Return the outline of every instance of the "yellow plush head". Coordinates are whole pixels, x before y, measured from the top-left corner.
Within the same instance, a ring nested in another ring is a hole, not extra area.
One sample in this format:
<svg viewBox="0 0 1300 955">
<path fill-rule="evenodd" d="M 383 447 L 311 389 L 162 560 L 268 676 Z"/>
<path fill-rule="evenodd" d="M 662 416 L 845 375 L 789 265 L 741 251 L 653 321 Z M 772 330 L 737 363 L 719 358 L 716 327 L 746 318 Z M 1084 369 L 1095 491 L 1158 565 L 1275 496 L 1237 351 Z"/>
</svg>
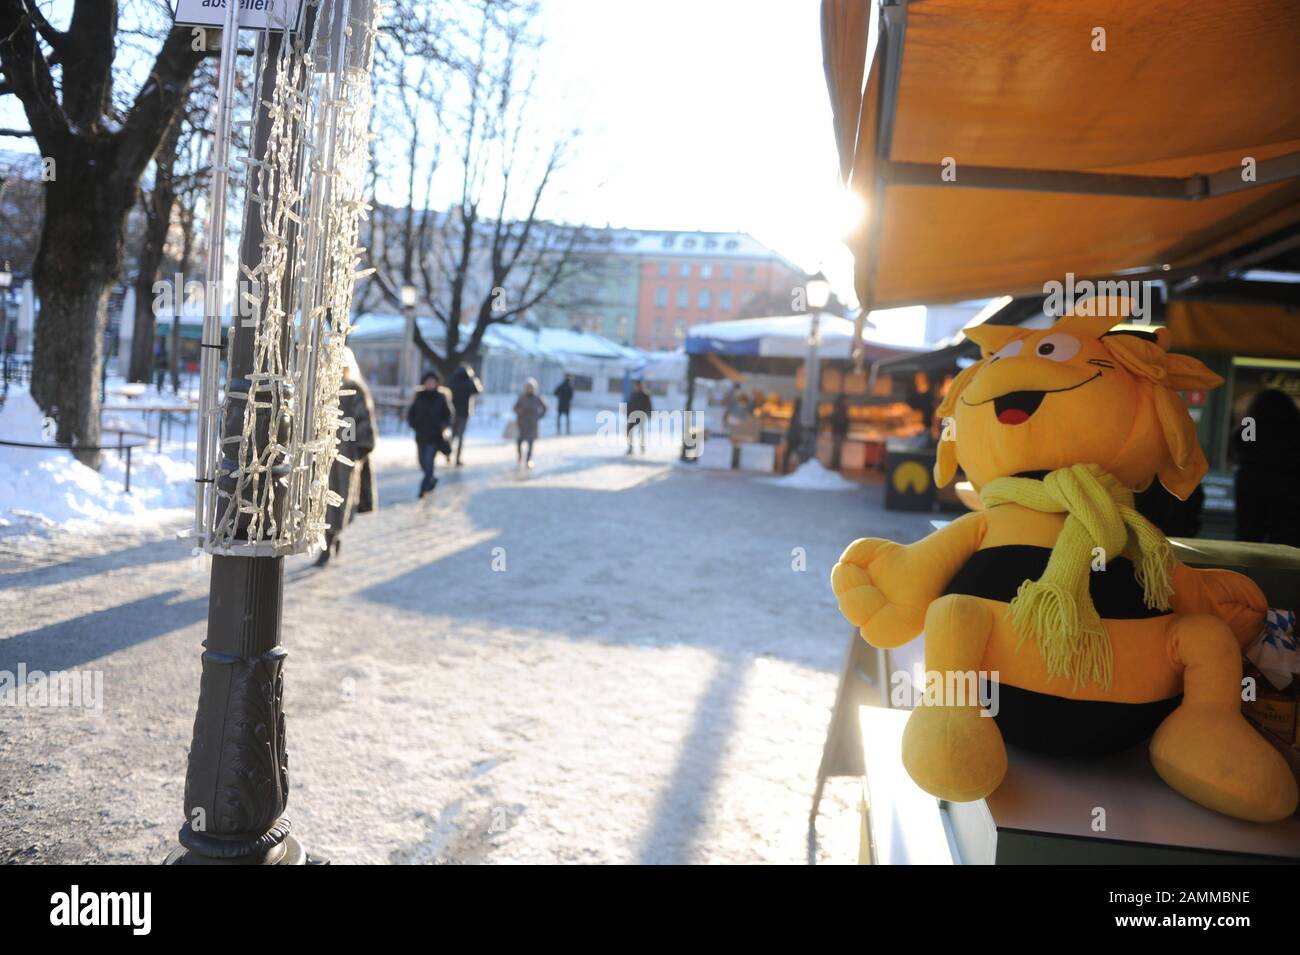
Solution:
<svg viewBox="0 0 1300 955">
<path fill-rule="evenodd" d="M 938 485 L 949 483 L 959 464 L 977 489 L 996 477 L 1062 468 L 1074 464 L 1097 464 L 1134 491 L 1146 488 L 1155 476 L 1173 494 L 1184 500 L 1198 485 L 1208 466 L 1179 390 L 1216 388 L 1223 380 L 1192 357 L 1168 353 L 1167 333 L 1161 328 L 1154 341 L 1140 335 L 1108 332 L 1117 320 L 1105 317 L 1066 316 L 1049 329 L 1032 330 L 1011 326 L 980 325 L 965 332 L 981 346 L 982 359 L 958 374 L 937 411 L 946 420 L 935 469 Z"/>
</svg>

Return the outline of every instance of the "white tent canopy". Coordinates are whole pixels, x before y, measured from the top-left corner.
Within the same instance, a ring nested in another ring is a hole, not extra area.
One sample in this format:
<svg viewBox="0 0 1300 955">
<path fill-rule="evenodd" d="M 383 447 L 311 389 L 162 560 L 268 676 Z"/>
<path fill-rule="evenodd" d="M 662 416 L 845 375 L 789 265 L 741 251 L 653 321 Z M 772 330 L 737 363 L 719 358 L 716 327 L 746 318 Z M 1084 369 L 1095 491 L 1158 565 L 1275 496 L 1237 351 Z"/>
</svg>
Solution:
<svg viewBox="0 0 1300 955">
<path fill-rule="evenodd" d="M 805 358 L 808 353 L 813 317 L 806 313 L 736 320 L 692 326 L 688 331 L 685 351 L 689 354 L 749 355 L 762 357 Z M 854 322 L 839 316 L 823 313 L 818 319 L 819 355 L 822 359 L 850 359 L 854 335 Z M 902 347 L 868 342 L 868 349 L 874 346 L 891 354 L 912 350 Z"/>
</svg>

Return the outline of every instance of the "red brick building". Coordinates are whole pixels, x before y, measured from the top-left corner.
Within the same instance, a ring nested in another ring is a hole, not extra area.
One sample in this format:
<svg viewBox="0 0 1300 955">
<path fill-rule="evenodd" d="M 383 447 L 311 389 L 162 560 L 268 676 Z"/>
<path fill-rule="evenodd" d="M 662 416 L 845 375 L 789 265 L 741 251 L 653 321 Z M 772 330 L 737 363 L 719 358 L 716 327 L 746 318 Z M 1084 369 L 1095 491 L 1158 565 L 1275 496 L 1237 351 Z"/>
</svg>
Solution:
<svg viewBox="0 0 1300 955">
<path fill-rule="evenodd" d="M 641 261 L 633 345 L 646 349 L 672 349 L 681 344 L 690 325 L 738 318 L 749 304 L 757 301 L 785 303 L 781 311 L 788 313 L 793 289 L 803 284 L 805 274 L 790 261 L 743 233 L 666 232 L 639 231 L 635 252 Z"/>
</svg>

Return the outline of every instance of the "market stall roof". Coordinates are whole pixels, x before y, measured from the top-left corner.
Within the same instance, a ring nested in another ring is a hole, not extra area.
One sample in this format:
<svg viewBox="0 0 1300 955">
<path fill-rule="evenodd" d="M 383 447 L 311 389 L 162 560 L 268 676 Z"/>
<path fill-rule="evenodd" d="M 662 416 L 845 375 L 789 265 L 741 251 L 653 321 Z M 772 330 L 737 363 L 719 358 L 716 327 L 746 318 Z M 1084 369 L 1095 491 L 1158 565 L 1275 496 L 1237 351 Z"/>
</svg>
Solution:
<svg viewBox="0 0 1300 955">
<path fill-rule="evenodd" d="M 811 314 L 795 314 L 789 315 L 733 320 L 692 326 L 688 329 L 685 350 L 688 355 L 755 356 L 759 357 L 805 359 L 808 353 L 808 341 L 811 331 Z M 820 337 L 819 356 L 823 359 L 848 359 L 851 355 L 854 338 L 854 323 L 837 315 L 823 314 L 819 317 L 818 328 Z M 868 361 L 920 350 L 867 341 L 864 346 Z"/>
<path fill-rule="evenodd" d="M 644 360 L 644 353 L 591 333 L 557 328 L 532 328 L 516 325 L 497 324 L 489 327 L 482 341 L 490 350 L 543 359 L 549 358 L 562 363 L 568 361 L 607 361 L 630 367 Z M 403 340 L 406 319 L 400 315 L 365 313 L 355 317 L 348 340 Z M 417 321 L 422 335 L 430 342 L 443 340 L 442 323 L 430 316 L 418 316 Z M 468 337 L 473 329 L 461 326 L 462 341 Z"/>
<path fill-rule="evenodd" d="M 669 382 L 686 380 L 689 360 L 684 349 L 679 348 L 673 351 L 651 352 L 645 353 L 641 362 L 630 370 L 633 376 L 648 381 L 665 381 Z"/>
<path fill-rule="evenodd" d="M 868 207 L 865 225 L 852 239 L 859 299 L 868 308 L 1033 292 L 1066 274 L 1094 278 L 1135 270 L 1178 270 L 1300 222 L 1300 54 L 1300 5 L 1291 0 L 1240 0 L 1226 7 L 1169 0 L 823 0 L 822 21 L 825 62 L 842 170 Z M 868 56 L 871 33 L 880 39 Z"/>
</svg>

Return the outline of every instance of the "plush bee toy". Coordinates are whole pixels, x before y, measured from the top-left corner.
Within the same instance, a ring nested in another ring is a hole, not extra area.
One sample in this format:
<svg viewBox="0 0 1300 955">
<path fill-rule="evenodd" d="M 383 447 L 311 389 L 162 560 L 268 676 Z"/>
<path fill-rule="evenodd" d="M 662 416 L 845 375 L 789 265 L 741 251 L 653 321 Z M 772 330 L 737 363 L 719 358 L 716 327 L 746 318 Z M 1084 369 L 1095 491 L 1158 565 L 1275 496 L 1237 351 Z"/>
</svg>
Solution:
<svg viewBox="0 0 1300 955">
<path fill-rule="evenodd" d="M 1242 819 L 1270 822 L 1296 810 L 1297 785 L 1283 758 L 1247 723 L 1241 712 L 1241 649 L 1260 632 L 1268 604 L 1253 581 L 1226 570 L 1193 570 L 1177 562 L 1164 535 L 1134 510 L 1134 494 L 1155 480 L 1184 500 L 1203 478 L 1207 464 L 1179 390 L 1213 388 L 1223 381 L 1192 357 L 1168 353 L 1165 333 L 1109 331 L 1115 319 L 1071 315 L 1045 330 L 983 325 L 965 333 L 981 346 L 982 359 L 956 376 L 939 409 L 945 425 L 934 472 L 939 486 L 951 481 L 959 465 L 980 494 L 983 505 L 909 547 L 870 537 L 850 544 L 833 570 L 832 584 L 842 612 L 874 647 L 894 648 L 924 632 L 927 674 L 981 674 L 998 703 L 991 719 L 977 698 L 954 699 L 932 684 L 924 703 L 912 711 L 903 736 L 903 764 L 920 787 L 941 798 L 969 802 L 995 791 L 1008 767 L 1004 741 L 1040 752 L 1099 755 L 1119 751 L 1150 737 L 1150 760 L 1167 785 L 1199 804 Z"/>
</svg>

